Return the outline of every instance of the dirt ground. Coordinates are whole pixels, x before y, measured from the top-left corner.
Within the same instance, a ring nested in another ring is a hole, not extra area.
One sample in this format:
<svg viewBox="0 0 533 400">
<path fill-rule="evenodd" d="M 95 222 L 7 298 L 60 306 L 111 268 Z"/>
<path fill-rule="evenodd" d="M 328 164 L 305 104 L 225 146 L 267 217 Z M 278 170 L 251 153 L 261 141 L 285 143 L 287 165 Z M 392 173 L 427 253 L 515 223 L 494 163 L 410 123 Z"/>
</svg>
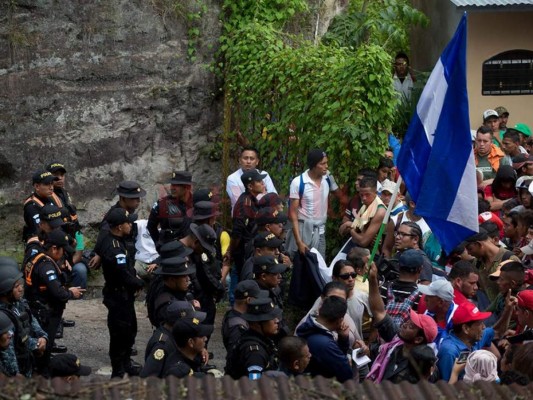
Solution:
<svg viewBox="0 0 533 400">
<path fill-rule="evenodd" d="M 76 321 L 76 327 L 64 328 L 64 338 L 56 341 L 60 344 L 66 345 L 69 353 L 76 354 L 80 359 L 82 364 L 92 367 L 93 373 L 110 376 L 111 370 L 108 353 L 109 339 L 107 324 L 107 309 L 102 303 L 102 298 L 93 298 L 93 299 L 69 301 L 64 314 L 64 319 L 72 319 Z M 136 342 L 138 353 L 133 359 L 143 364 L 146 344 L 152 333 L 152 328 L 147 316 L 146 308 L 143 302 L 137 301 L 135 305 L 138 323 L 138 332 Z M 226 352 L 222 342 L 220 327 L 223 315 L 229 304 L 221 302 L 218 307 L 214 333 L 209 343 L 209 351 L 214 353 L 214 358 L 209 364 L 215 364 L 220 371 L 224 370 Z"/>
</svg>

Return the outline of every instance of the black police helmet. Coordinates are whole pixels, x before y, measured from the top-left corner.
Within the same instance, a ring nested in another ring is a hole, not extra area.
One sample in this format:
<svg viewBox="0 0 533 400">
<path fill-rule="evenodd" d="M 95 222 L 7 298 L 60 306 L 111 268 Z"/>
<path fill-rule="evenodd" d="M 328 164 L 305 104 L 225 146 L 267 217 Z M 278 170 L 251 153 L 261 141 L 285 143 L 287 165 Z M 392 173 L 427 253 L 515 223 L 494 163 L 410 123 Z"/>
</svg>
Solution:
<svg viewBox="0 0 533 400">
<path fill-rule="evenodd" d="M 0 256 L 0 268 L 2 268 L 5 266 L 13 266 L 18 269 L 19 266 L 16 260 L 11 257 L 4 256 Z"/>
<path fill-rule="evenodd" d="M 13 290 L 13 287 L 18 280 L 22 279 L 22 272 L 18 268 L 18 266 L 8 265 L 4 265 L 0 267 L 0 295 L 5 295 L 9 293 Z"/>
</svg>

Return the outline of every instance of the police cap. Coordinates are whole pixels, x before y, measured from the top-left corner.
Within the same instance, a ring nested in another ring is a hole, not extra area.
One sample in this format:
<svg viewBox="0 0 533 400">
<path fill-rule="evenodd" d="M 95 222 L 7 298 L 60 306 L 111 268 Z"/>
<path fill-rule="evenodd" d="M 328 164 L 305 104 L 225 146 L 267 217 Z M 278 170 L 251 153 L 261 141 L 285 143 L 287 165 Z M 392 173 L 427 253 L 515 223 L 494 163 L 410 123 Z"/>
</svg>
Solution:
<svg viewBox="0 0 533 400">
<path fill-rule="evenodd" d="M 285 272 L 289 266 L 282 264 L 280 264 L 274 256 L 257 256 L 253 258 L 253 271 L 256 278 L 259 274 L 264 273 L 276 274 Z"/>
<path fill-rule="evenodd" d="M 277 318 L 281 318 L 282 314 L 282 310 L 276 306 L 274 304 L 270 298 L 258 298 L 250 301 L 247 307 L 247 311 L 241 317 L 247 321 L 254 322 L 269 321 Z"/>
<path fill-rule="evenodd" d="M 40 213 L 40 219 L 48 223 L 52 229 L 58 228 L 64 224 L 62 211 L 56 205 L 52 204 L 46 204 L 41 208 Z"/>
<path fill-rule="evenodd" d="M 265 178 L 266 178 L 267 174 L 261 174 L 255 169 L 251 169 L 253 170 L 246 171 L 242 174 L 241 179 L 241 180 L 245 187 L 250 183 L 256 181 L 261 181 Z"/>
<path fill-rule="evenodd" d="M 187 258 L 189 255 L 193 253 L 192 249 L 184 245 L 178 240 L 174 240 L 164 244 L 160 247 L 159 252 L 161 259 L 167 259 L 177 257 Z"/>
<path fill-rule="evenodd" d="M 65 232 L 60 229 L 55 229 L 48 233 L 47 232 L 44 242 L 46 248 L 46 245 L 59 247 L 64 248 L 65 251 L 69 253 L 73 253 L 74 249 L 70 245 L 69 236 Z"/>
<path fill-rule="evenodd" d="M 121 181 L 116 188 L 117 193 L 120 197 L 129 198 L 140 198 L 146 196 L 146 191 L 142 189 L 138 183 L 134 181 Z"/>
<path fill-rule="evenodd" d="M 47 171 L 38 171 L 33 174 L 32 179 L 33 184 L 49 184 L 55 181 L 59 180 L 59 178 L 54 176 L 51 172 Z"/>
<path fill-rule="evenodd" d="M 173 336 L 185 339 L 208 336 L 212 334 L 214 329 L 214 325 L 207 325 L 201 324 L 199 319 L 195 318 L 184 318 L 177 320 L 173 327 L 172 332 Z"/>
<path fill-rule="evenodd" d="M 261 290 L 258 284 L 255 280 L 243 280 L 237 284 L 235 288 L 234 295 L 235 299 L 240 300 L 246 299 L 249 297 L 257 298 L 262 297 L 268 297 L 268 291 L 264 290 Z"/>
<path fill-rule="evenodd" d="M 67 172 L 65 167 L 64 164 L 61 163 L 56 161 L 54 161 L 52 162 L 46 166 L 46 170 L 52 173 L 52 174 L 58 171 L 60 171 L 64 174 Z"/>
<path fill-rule="evenodd" d="M 206 224 L 200 225 L 194 223 L 190 223 L 190 229 L 193 234 L 200 242 L 202 246 L 205 250 L 211 254 L 215 254 L 216 251 L 214 246 L 216 242 L 216 234 L 214 230 L 210 226 Z"/>
<path fill-rule="evenodd" d="M 171 184 L 178 185 L 192 185 L 193 183 L 192 179 L 192 175 L 190 172 L 186 171 L 176 171 L 174 172 L 173 172 L 169 183 Z"/>
<path fill-rule="evenodd" d="M 161 260 L 160 267 L 153 273 L 157 275 L 168 276 L 181 276 L 190 275 L 196 272 L 196 269 L 194 265 L 188 263 L 186 259 L 182 257 L 175 257 L 171 258 L 166 258 Z"/>
<path fill-rule="evenodd" d="M 106 216 L 106 220 L 112 228 L 122 224 L 128 222 L 132 223 L 137 220 L 137 214 L 131 214 L 126 210 L 120 207 L 117 207 L 110 210 Z"/>
<path fill-rule="evenodd" d="M 215 216 L 219 216 L 221 213 L 217 210 L 217 206 L 214 202 L 208 201 L 200 201 L 196 203 L 195 202 L 191 217 L 194 221 L 200 220 L 204 220 Z"/>
<path fill-rule="evenodd" d="M 253 243 L 255 248 L 260 248 L 264 247 L 273 248 L 279 248 L 283 244 L 283 240 L 277 238 L 273 233 L 267 232 L 261 232 L 256 235 Z"/>
<path fill-rule="evenodd" d="M 205 312 L 197 311 L 195 309 L 191 303 L 186 301 L 173 300 L 168 306 L 166 312 L 166 322 L 173 325 L 178 320 L 184 318 L 195 318 L 202 322 L 204 321 L 207 316 Z"/>
</svg>

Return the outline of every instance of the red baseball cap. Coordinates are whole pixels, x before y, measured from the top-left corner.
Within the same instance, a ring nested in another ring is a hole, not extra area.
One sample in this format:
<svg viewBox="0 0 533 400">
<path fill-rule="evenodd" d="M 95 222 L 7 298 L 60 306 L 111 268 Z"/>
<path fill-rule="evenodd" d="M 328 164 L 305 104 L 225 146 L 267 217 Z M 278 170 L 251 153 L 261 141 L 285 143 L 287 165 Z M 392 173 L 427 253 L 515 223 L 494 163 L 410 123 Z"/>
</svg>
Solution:
<svg viewBox="0 0 533 400">
<path fill-rule="evenodd" d="M 533 290 L 523 290 L 518 293 L 517 297 L 518 303 L 517 303 L 519 307 L 531 310 L 533 310 Z"/>
<path fill-rule="evenodd" d="M 423 330 L 426 339 L 428 343 L 432 343 L 437 336 L 438 332 L 438 328 L 436 323 L 434 319 L 428 315 L 415 313 L 411 308 L 410 313 L 410 318 L 413 323 L 419 328 Z"/>
<path fill-rule="evenodd" d="M 485 222 L 493 222 L 497 226 L 500 233 L 500 238 L 503 234 L 503 221 L 495 214 L 490 211 L 488 211 L 478 215 L 478 220 L 479 224 L 481 224 Z"/>
<path fill-rule="evenodd" d="M 452 322 L 454 325 L 458 325 L 470 322 L 488 319 L 492 314 L 491 312 L 482 312 L 473 304 L 469 302 L 464 302 L 459 305 L 454 314 L 452 318 Z"/>
</svg>

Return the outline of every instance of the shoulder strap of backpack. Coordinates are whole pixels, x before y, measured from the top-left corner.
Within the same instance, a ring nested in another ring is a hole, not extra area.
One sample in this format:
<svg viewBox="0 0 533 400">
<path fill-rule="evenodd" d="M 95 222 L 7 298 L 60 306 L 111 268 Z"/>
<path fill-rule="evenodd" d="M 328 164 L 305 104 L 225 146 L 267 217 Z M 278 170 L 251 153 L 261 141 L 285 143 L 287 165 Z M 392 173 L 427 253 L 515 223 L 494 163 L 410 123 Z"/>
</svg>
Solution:
<svg viewBox="0 0 533 400">
<path fill-rule="evenodd" d="M 300 176 L 299 187 L 299 194 L 300 206 L 301 204 L 301 200 L 303 196 L 305 186 L 304 185 L 303 176 L 303 172 Z"/>
<path fill-rule="evenodd" d="M 299 198 L 301 202 L 301 200 L 303 196 L 305 185 L 303 179 L 303 172 L 300 176 L 299 189 Z M 331 188 L 331 180 L 330 175 L 327 175 L 326 180 L 326 181 L 328 185 L 328 190 L 332 189 Z"/>
<path fill-rule="evenodd" d="M 404 213 L 405 212 L 402 212 L 398 214 L 396 223 L 394 229 L 395 232 L 398 231 L 400 225 L 401 225 Z"/>
</svg>

